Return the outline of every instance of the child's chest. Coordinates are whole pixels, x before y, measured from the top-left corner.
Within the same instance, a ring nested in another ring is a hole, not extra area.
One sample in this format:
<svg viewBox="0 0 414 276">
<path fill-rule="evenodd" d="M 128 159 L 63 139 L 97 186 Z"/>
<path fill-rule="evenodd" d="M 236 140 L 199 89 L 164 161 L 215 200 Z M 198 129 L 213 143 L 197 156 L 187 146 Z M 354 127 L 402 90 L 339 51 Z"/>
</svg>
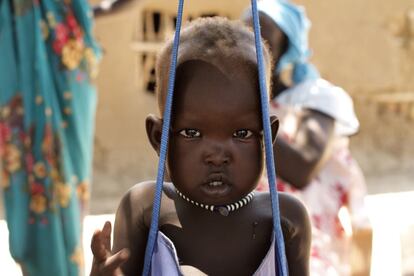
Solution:
<svg viewBox="0 0 414 276">
<path fill-rule="evenodd" d="M 180 265 L 189 265 L 197 268 L 209 275 L 252 275 L 259 266 L 270 248 L 272 233 L 272 223 L 268 218 L 251 216 L 244 214 L 244 216 L 230 215 L 227 218 L 217 214 L 201 214 L 188 212 L 178 212 L 178 216 L 170 216 L 161 223 L 160 229 L 173 243 L 176 249 Z"/>
</svg>

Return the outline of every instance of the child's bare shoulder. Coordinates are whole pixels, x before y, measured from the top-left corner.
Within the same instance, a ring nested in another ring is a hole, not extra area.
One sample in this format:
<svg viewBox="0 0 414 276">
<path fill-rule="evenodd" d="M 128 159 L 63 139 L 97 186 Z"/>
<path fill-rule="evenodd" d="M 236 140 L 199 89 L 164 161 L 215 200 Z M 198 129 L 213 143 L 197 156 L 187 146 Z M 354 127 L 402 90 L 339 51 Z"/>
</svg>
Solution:
<svg viewBox="0 0 414 276">
<path fill-rule="evenodd" d="M 136 275 L 140 273 L 145 253 L 145 245 L 147 240 L 148 230 L 150 226 L 153 202 L 154 195 L 156 186 L 154 181 L 145 181 L 137 184 L 130 188 L 124 195 L 119 205 L 115 218 L 113 246 L 112 251 L 114 253 L 124 248 L 128 248 L 130 253 L 129 261 L 128 261 L 123 265 L 123 269 L 126 275 Z"/>
<path fill-rule="evenodd" d="M 151 206 L 152 204 L 153 198 L 155 191 L 155 182 L 153 181 L 144 181 L 146 182 L 141 182 L 136 184 L 129 189 L 124 195 L 122 198 L 121 203 L 126 204 L 132 207 L 137 208 L 147 208 Z"/>
<path fill-rule="evenodd" d="M 301 201 L 294 197 L 290 195 L 285 193 L 279 192 L 279 202 L 281 215 L 282 219 L 289 221 L 289 223 L 295 226 L 302 227 L 306 226 L 309 220 L 308 215 L 306 208 Z"/>
<path fill-rule="evenodd" d="M 279 192 L 279 206 L 281 221 L 282 228 L 286 239 L 292 239 L 294 236 L 306 234 L 306 233 L 310 228 L 308 215 L 305 207 L 299 200 L 294 197 L 290 195 L 285 193 Z M 271 199 L 269 193 L 260 193 L 258 198 L 261 202 L 261 206 L 266 207 L 261 209 L 266 211 L 271 219 L 272 214 L 271 213 L 270 203 Z"/>
<path fill-rule="evenodd" d="M 144 214 L 148 212 L 148 210 L 152 209 L 152 203 L 155 190 L 155 185 L 154 181 L 147 181 L 136 184 L 129 189 L 123 196 L 119 204 L 116 214 L 116 221 L 128 221 L 133 222 L 134 226 L 138 220 L 139 222 L 138 224 L 143 226 L 146 225 L 144 217 Z"/>
<path fill-rule="evenodd" d="M 147 181 L 136 184 L 132 187 L 126 192 L 121 200 L 118 210 L 117 214 L 123 213 L 124 214 L 129 214 L 128 216 L 134 221 L 140 220 L 143 225 L 149 226 L 153 205 L 154 196 L 156 188 L 156 184 L 155 181 Z M 170 201 L 172 195 L 173 187 L 171 183 L 167 183 L 163 185 L 162 206 L 166 205 L 165 201 Z"/>
<path fill-rule="evenodd" d="M 153 180 L 149 180 L 151 181 L 146 181 L 138 183 L 131 187 L 126 193 L 123 197 L 123 201 L 126 198 L 133 200 L 140 200 L 139 204 L 143 205 L 144 206 L 152 206 L 154 196 L 156 187 L 156 182 Z M 168 182 L 164 182 L 163 189 L 163 195 L 165 195 L 170 198 L 173 193 L 174 195 L 174 188 L 173 184 Z"/>
</svg>

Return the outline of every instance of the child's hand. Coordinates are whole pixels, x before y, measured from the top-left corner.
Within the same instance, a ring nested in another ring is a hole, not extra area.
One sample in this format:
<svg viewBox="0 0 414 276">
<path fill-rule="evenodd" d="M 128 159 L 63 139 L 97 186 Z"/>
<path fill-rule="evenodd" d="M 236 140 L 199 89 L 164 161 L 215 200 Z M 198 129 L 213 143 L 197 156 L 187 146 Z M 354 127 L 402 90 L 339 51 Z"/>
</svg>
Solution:
<svg viewBox="0 0 414 276">
<path fill-rule="evenodd" d="M 129 250 L 125 248 L 119 251 L 115 254 L 111 256 L 111 223 L 107 221 L 104 226 L 102 230 L 96 230 L 92 238 L 91 245 L 91 249 L 93 253 L 94 257 L 91 271 L 90 276 L 119 276 L 123 274 L 120 267 L 129 257 Z"/>
</svg>

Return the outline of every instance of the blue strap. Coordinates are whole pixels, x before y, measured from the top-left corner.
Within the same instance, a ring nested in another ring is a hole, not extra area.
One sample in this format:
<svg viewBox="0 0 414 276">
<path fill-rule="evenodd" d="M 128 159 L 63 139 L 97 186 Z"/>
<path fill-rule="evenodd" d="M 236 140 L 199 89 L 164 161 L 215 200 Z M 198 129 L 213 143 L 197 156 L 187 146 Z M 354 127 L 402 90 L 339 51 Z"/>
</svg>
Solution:
<svg viewBox="0 0 414 276">
<path fill-rule="evenodd" d="M 156 184 L 156 188 L 154 198 L 151 225 L 149 232 L 145 254 L 145 257 L 143 271 L 143 275 L 145 276 L 149 275 L 151 268 L 151 261 L 155 245 L 157 239 L 159 218 L 161 203 L 162 190 L 164 178 L 165 165 L 168 143 L 171 114 L 176 68 L 181 26 L 184 2 L 184 0 L 179 0 L 175 33 L 170 67 L 169 74 L 169 78 L 167 94 L 163 118 L 163 122 L 158 169 Z"/>
<path fill-rule="evenodd" d="M 276 178 L 273 154 L 273 149 L 270 126 L 270 121 L 268 109 L 268 101 L 265 77 L 263 61 L 263 55 L 261 41 L 260 30 L 256 0 L 251 0 L 252 6 L 255 36 L 256 51 L 257 55 L 262 109 L 262 117 L 264 129 L 264 135 L 266 154 L 266 161 L 270 188 L 273 223 L 276 239 L 276 253 L 277 275 L 282 276 L 288 276 L 287 269 L 283 235 L 280 223 L 280 219 L 278 198 L 275 184 Z M 151 261 L 158 233 L 158 226 L 160 211 L 162 191 L 169 134 L 170 122 L 175 79 L 176 67 L 183 10 L 184 0 L 179 0 L 176 27 L 169 76 L 168 88 L 163 119 L 163 123 L 160 150 L 156 188 L 154 197 L 152 217 L 145 254 L 143 273 L 144 276 L 149 275 L 151 270 Z"/>
<path fill-rule="evenodd" d="M 268 175 L 269 187 L 271 198 L 271 205 L 273 217 L 273 224 L 276 240 L 276 253 L 277 275 L 282 276 L 288 276 L 287 265 L 284 242 L 283 233 L 281 228 L 279 206 L 278 196 L 276 188 L 276 176 L 273 152 L 272 136 L 271 132 L 268 105 L 268 98 L 265 75 L 264 66 L 262 46 L 261 41 L 260 26 L 256 0 L 251 0 L 255 40 L 258 68 L 260 93 L 262 112 L 262 117 L 264 136 L 266 159 L 266 167 Z"/>
</svg>

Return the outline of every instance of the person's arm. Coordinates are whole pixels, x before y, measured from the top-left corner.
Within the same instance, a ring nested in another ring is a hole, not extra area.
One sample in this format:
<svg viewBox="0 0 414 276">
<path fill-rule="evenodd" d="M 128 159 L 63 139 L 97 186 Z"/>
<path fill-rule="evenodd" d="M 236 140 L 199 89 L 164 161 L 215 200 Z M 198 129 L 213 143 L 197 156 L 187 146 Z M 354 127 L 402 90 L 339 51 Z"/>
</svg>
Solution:
<svg viewBox="0 0 414 276">
<path fill-rule="evenodd" d="M 283 137 L 277 137 L 274 147 L 274 152 L 277 175 L 298 189 L 302 189 L 306 187 L 317 174 L 329 156 L 330 144 L 334 136 L 334 128 L 335 122 L 333 118 L 315 110 L 305 109 L 300 119 L 297 131 L 293 142 L 286 142 Z"/>
<path fill-rule="evenodd" d="M 147 224 L 144 218 L 146 212 L 151 211 L 146 207 L 151 206 L 153 195 L 153 182 L 149 182 L 136 185 L 128 191 L 121 201 L 117 211 L 115 219 L 112 253 L 110 249 L 111 231 L 111 226 L 109 222 L 106 223 L 102 231 L 96 231 L 92 239 L 91 247 L 94 257 L 91 274 L 91 276 L 118 275 L 141 275 L 143 267 L 148 230 Z"/>
<path fill-rule="evenodd" d="M 311 227 L 308 214 L 305 208 L 301 202 L 295 198 L 289 195 L 283 193 L 279 193 L 282 219 L 281 221 L 285 239 L 285 244 L 286 256 L 288 264 L 289 274 L 291 276 L 306 276 L 310 274 L 309 268 L 309 264 L 311 240 Z"/>
<path fill-rule="evenodd" d="M 149 211 L 147 207 L 152 205 L 153 193 L 153 183 L 148 182 L 136 185 L 131 189 L 127 193 L 123 198 L 117 211 L 116 216 L 114 230 L 114 240 L 112 252 L 117 252 L 123 248 L 129 248 L 130 258 L 121 265 L 122 270 L 125 275 L 141 275 L 144 262 L 145 251 L 148 233 L 148 228 L 147 226 L 149 222 L 145 221 L 146 213 Z"/>
</svg>

